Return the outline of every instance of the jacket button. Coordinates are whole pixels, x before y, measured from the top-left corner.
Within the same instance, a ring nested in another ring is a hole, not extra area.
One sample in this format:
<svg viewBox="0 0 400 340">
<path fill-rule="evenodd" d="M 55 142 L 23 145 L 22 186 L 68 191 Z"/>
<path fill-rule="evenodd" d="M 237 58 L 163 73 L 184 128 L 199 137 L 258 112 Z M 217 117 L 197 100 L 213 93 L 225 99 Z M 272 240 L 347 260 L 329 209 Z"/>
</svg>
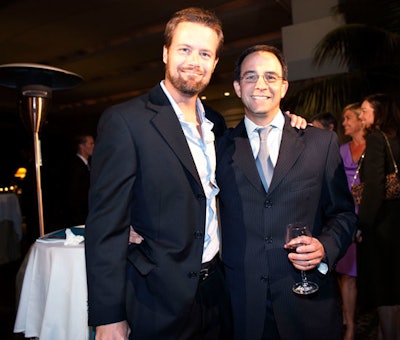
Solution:
<svg viewBox="0 0 400 340">
<path fill-rule="evenodd" d="M 272 206 L 272 201 L 268 200 L 267 199 L 264 203 L 265 208 L 271 208 Z"/>
<path fill-rule="evenodd" d="M 268 282 L 268 277 L 266 276 L 261 276 L 260 279 L 262 282 Z"/>
<path fill-rule="evenodd" d="M 203 237 L 203 233 L 200 231 L 195 231 L 194 233 L 194 237 L 195 239 L 199 239 Z"/>
<path fill-rule="evenodd" d="M 188 278 L 192 279 L 193 278 L 197 278 L 197 272 L 190 272 L 187 274 Z"/>
<path fill-rule="evenodd" d="M 274 241 L 272 241 L 272 237 L 265 237 L 265 239 L 266 243 L 270 244 Z"/>
</svg>

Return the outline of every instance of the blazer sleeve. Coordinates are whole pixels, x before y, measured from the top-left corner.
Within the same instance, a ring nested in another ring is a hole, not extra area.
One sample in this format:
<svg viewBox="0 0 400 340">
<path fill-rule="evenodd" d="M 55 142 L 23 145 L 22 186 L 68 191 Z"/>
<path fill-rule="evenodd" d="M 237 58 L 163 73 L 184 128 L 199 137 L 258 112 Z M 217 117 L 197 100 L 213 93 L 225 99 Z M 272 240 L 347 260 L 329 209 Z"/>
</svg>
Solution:
<svg viewBox="0 0 400 340">
<path fill-rule="evenodd" d="M 361 175 L 361 180 L 364 184 L 364 189 L 361 202 L 359 209 L 360 229 L 371 228 L 375 223 L 379 211 L 383 203 L 385 194 L 386 158 L 386 145 L 383 136 L 379 133 L 372 133 L 367 137 L 366 146 L 365 157 L 360 171 Z"/>
<path fill-rule="evenodd" d="M 136 152 L 132 138 L 122 117 L 118 112 L 106 111 L 101 118 L 98 127 L 98 136 L 92 160 L 91 181 L 91 186 L 89 194 L 89 214 L 86 222 L 85 243 L 88 292 L 89 318 L 89 324 L 93 326 L 118 322 L 126 319 L 125 304 L 126 259 L 128 250 L 131 192 L 135 180 L 136 166 Z"/>
<path fill-rule="evenodd" d="M 347 180 L 339 150 L 339 145 L 336 134 L 332 133 L 326 159 L 325 172 L 322 190 L 321 200 L 323 215 L 323 225 L 321 233 L 318 238 L 324 247 L 329 268 L 332 269 L 336 263 L 345 253 L 354 238 L 357 222 L 357 217 L 354 212 L 354 202 L 348 187 Z"/>
</svg>

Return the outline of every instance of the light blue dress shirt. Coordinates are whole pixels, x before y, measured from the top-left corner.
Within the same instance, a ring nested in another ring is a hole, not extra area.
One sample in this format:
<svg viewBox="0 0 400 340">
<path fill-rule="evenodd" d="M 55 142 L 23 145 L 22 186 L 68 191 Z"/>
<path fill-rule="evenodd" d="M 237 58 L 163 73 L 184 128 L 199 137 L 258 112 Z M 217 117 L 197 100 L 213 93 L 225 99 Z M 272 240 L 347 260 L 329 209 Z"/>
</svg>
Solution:
<svg viewBox="0 0 400 340">
<path fill-rule="evenodd" d="M 178 118 L 185 136 L 198 172 L 206 198 L 206 219 L 204 243 L 202 262 L 204 263 L 210 261 L 218 253 L 220 240 L 216 204 L 216 196 L 219 192 L 215 176 L 216 161 L 215 146 L 215 137 L 212 131 L 213 123 L 205 117 L 205 111 L 200 99 L 197 99 L 196 105 L 197 113 L 200 120 L 201 136 L 196 125 L 185 121 L 183 113 L 164 85 L 164 80 L 160 84 L 162 88 L 169 100 Z"/>
</svg>

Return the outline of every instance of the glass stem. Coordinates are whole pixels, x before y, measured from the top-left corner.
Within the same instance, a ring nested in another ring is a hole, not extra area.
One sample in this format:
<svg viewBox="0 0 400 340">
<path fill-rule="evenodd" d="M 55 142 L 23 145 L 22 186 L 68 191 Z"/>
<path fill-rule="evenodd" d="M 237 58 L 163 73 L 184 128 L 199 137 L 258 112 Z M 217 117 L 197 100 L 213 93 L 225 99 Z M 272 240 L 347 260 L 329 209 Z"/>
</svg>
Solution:
<svg viewBox="0 0 400 340">
<path fill-rule="evenodd" d="M 304 286 L 308 285 L 308 282 L 307 277 L 305 271 L 301 271 L 302 285 Z"/>
</svg>

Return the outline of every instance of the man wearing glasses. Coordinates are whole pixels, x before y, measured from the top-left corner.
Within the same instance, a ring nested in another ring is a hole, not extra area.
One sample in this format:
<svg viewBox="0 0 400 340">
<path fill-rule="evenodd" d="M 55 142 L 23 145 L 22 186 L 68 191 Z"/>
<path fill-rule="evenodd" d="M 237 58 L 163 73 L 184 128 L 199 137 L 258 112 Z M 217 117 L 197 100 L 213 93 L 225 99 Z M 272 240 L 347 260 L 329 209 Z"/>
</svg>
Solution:
<svg viewBox="0 0 400 340">
<path fill-rule="evenodd" d="M 352 196 L 349 192 L 340 154 L 336 134 L 311 127 L 301 130 L 291 127 L 288 120 L 280 111 L 280 103 L 288 88 L 287 65 L 281 52 L 273 46 L 258 45 L 249 48 L 240 55 L 235 66 L 234 87 L 244 106 L 245 116 L 238 126 L 217 143 L 217 181 L 220 188 L 219 200 L 222 236 L 222 257 L 233 310 L 235 339 L 341 339 L 342 324 L 340 302 L 332 269 L 351 243 L 356 223 Z M 293 284 L 300 280 L 300 271 L 306 271 L 308 279 L 319 284 L 319 290 L 315 294 L 301 296 L 292 291 Z M 286 245 L 285 237 L 287 224 L 303 221 L 311 229 L 313 237 L 302 236 Z M 289 244 L 302 242 L 295 252 L 288 253 Z M 261 130 L 269 132 L 265 139 Z"/>
</svg>

